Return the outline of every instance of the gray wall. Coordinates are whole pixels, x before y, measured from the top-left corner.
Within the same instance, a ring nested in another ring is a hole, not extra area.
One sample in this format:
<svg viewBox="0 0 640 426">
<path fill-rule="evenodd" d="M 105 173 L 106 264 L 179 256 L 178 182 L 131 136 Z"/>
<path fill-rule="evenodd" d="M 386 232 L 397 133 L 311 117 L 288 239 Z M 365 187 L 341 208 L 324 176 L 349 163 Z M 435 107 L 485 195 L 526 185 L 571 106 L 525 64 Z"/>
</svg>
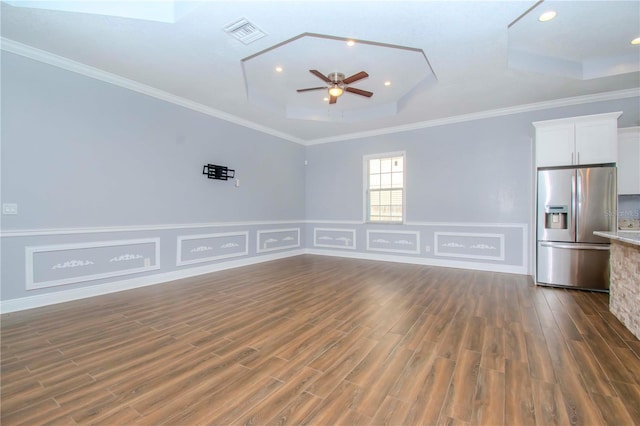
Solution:
<svg viewBox="0 0 640 426">
<path fill-rule="evenodd" d="M 19 204 L 19 216 L 3 216 L 3 229 L 134 225 L 228 221 L 304 219 L 304 147 L 122 88 L 15 55 L 3 51 L 2 62 L 2 200 Z M 241 182 L 240 188 L 235 188 L 232 182 L 208 180 L 201 173 L 205 163 L 221 164 L 234 169 Z"/>
<path fill-rule="evenodd" d="M 115 280 L 183 270 L 216 262 L 179 266 L 176 239 L 188 235 L 249 232 L 248 243 L 238 236 L 199 241 L 203 247 L 210 247 L 209 256 L 216 259 L 231 255 L 241 260 L 265 254 L 258 252 L 258 230 L 298 227 L 304 218 L 305 171 L 303 146 L 94 79 L 3 51 L 2 56 L 2 203 L 18 203 L 19 215 L 2 215 L 2 232 L 11 235 L 2 239 L 2 270 L 1 299 L 5 300 L 108 283 L 115 278 L 95 279 L 100 276 L 118 274 Z M 26 247 L 54 246 L 57 250 L 33 254 L 35 278 L 42 285 L 67 280 L 75 283 L 25 291 Z M 241 186 L 236 188 L 233 181 L 209 180 L 201 173 L 205 163 L 225 165 L 235 170 Z M 17 230 L 96 228 L 113 227 L 113 232 L 11 236 Z M 157 237 L 160 248 L 158 259 L 148 253 L 152 246 L 110 245 L 125 241 Z M 149 227 L 154 225 L 168 225 L 167 229 L 120 232 L 128 227 Z M 84 250 L 71 250 L 70 244 L 93 245 L 105 243 L 107 248 L 88 247 Z M 208 224 L 223 225 L 195 228 L 170 227 L 179 224 Z M 269 255 L 278 254 L 277 245 L 292 246 L 287 242 L 270 243 Z M 189 256 L 207 257 L 207 253 L 195 252 L 183 258 L 190 261 Z M 283 233 L 275 233 L 271 239 L 286 238 Z M 132 259 L 109 263 L 110 259 Z M 234 247 L 220 249 L 224 243 Z M 239 227 L 232 223 L 246 223 Z"/>
<path fill-rule="evenodd" d="M 528 222 L 531 214 L 533 165 L 532 156 L 533 121 L 618 111 L 624 111 L 619 120 L 619 127 L 636 126 L 640 118 L 640 104 L 638 98 L 595 103 L 524 113 L 346 141 L 307 147 L 306 218 L 313 220 L 363 220 L 363 155 L 406 150 L 407 189 L 407 221 L 482 222 Z"/>
<path fill-rule="evenodd" d="M 117 289 L 120 281 L 150 283 L 208 271 L 290 255 L 302 251 L 325 254 L 523 273 L 529 273 L 528 254 L 533 208 L 532 121 L 621 110 L 620 127 L 637 126 L 640 115 L 638 97 L 505 116 L 348 141 L 305 147 L 112 85 L 2 51 L 2 203 L 18 203 L 19 215 L 2 215 L 2 277 L 0 301 L 38 299 L 24 303 L 32 306 L 58 300 L 55 295 L 67 291 L 84 296 Z M 406 150 L 407 160 L 407 224 L 390 226 L 363 224 L 363 155 Z M 223 164 L 235 169 L 242 186 L 207 179 L 201 174 L 204 163 Z"/>
<path fill-rule="evenodd" d="M 529 213 L 527 189 L 531 179 L 528 169 L 521 166 L 530 162 L 530 128 L 503 118 L 423 129 L 344 142 L 312 146 L 307 149 L 307 217 L 311 219 L 356 220 L 363 218 L 363 155 L 397 151 L 406 151 L 406 183 L 407 221 L 445 221 L 450 222 L 473 221 L 526 221 Z M 333 176 L 327 178 L 321 170 L 332 170 Z"/>
<path fill-rule="evenodd" d="M 306 213 L 308 246 L 319 252 L 330 250 L 352 257 L 401 256 L 404 261 L 417 263 L 524 273 L 531 273 L 533 216 L 533 121 L 620 111 L 619 127 L 637 126 L 640 118 L 640 104 L 637 97 L 619 100 L 594 103 L 522 113 L 327 144 L 311 146 L 307 149 Z M 362 224 L 363 216 L 363 156 L 394 151 L 406 151 L 406 223 L 402 225 L 384 225 Z M 347 232 L 355 232 L 355 246 L 345 248 L 336 238 L 346 238 Z M 375 241 L 386 241 L 382 246 L 376 246 Z M 371 234 L 384 229 L 386 234 Z"/>
</svg>

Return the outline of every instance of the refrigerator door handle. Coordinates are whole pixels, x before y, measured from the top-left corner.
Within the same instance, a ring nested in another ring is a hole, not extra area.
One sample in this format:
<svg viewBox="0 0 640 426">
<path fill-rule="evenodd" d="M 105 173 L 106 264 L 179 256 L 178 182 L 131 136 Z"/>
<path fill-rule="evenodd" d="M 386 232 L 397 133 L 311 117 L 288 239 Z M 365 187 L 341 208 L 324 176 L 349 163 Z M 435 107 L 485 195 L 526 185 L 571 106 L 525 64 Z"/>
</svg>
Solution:
<svg viewBox="0 0 640 426">
<path fill-rule="evenodd" d="M 582 249 L 587 250 L 609 250 L 610 248 L 609 244 L 585 244 L 575 243 L 569 244 L 565 243 L 545 242 L 540 242 L 540 246 L 547 247 L 566 249 L 574 249 L 578 250 Z"/>
<path fill-rule="evenodd" d="M 572 195 L 571 200 L 571 226 L 570 230 L 571 236 L 574 241 L 576 240 L 577 236 L 578 222 L 577 224 L 578 217 L 577 212 L 577 208 L 579 208 L 578 200 L 579 194 L 578 196 L 579 187 L 577 187 L 578 183 L 578 173 L 574 170 L 572 177 L 571 185 L 572 185 L 571 191 Z"/>
</svg>

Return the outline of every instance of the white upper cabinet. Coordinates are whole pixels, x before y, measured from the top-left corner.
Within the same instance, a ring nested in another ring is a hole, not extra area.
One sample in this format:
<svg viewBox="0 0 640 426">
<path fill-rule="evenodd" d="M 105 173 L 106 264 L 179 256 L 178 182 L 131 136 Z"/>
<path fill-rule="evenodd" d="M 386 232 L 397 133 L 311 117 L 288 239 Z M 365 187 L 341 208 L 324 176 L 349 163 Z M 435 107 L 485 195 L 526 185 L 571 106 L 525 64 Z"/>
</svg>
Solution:
<svg viewBox="0 0 640 426">
<path fill-rule="evenodd" d="M 536 128 L 536 167 L 559 166 L 570 165 L 574 164 L 575 158 L 575 126 L 572 124 L 562 124 L 537 127 L 537 123 L 533 123 Z"/>
<path fill-rule="evenodd" d="M 621 112 L 610 113 L 534 122 L 536 137 L 536 167 L 543 167 L 581 165 L 609 163 L 616 163 L 618 157 L 617 152 L 617 120 Z"/>
<path fill-rule="evenodd" d="M 618 194 L 640 194 L 640 127 L 631 127 L 629 128 L 623 128 L 618 130 Z"/>
</svg>

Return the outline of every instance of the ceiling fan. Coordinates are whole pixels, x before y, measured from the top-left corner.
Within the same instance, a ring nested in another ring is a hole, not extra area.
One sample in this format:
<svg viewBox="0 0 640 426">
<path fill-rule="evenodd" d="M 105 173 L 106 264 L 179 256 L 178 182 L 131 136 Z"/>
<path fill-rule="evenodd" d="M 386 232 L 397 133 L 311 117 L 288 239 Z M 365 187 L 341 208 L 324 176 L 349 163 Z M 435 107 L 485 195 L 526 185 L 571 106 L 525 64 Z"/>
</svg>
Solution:
<svg viewBox="0 0 640 426">
<path fill-rule="evenodd" d="M 297 92 L 303 92 L 315 90 L 328 90 L 329 96 L 329 104 L 335 104 L 338 97 L 342 95 L 345 91 L 366 97 L 370 97 L 374 94 L 371 92 L 347 86 L 350 84 L 369 76 L 364 70 L 346 78 L 344 74 L 337 72 L 330 73 L 326 76 L 318 71 L 316 70 L 308 70 L 313 74 L 328 84 L 328 86 L 308 88 L 304 89 L 298 89 Z"/>
</svg>

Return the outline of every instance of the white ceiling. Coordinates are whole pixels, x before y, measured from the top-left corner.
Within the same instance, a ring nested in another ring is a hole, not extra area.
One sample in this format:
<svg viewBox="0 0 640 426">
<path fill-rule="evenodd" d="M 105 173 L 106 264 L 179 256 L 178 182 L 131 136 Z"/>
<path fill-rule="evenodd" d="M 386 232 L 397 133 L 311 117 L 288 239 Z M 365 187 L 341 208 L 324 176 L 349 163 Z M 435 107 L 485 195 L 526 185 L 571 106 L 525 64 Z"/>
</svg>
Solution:
<svg viewBox="0 0 640 426">
<path fill-rule="evenodd" d="M 182 4 L 175 23 L 17 6 L 36 6 L 27 2 L 1 2 L 3 49 L 38 58 L 113 82 L 302 143 L 308 144 L 424 126 L 462 116 L 472 117 L 555 100 L 614 92 L 624 97 L 640 88 L 640 45 L 632 46 L 630 40 L 640 35 L 640 1 L 545 1 L 523 17 L 536 1 L 203 1 Z M 322 81 L 308 72 L 312 68 L 327 74 L 338 70 L 348 76 L 363 70 L 371 76 L 351 86 L 374 92 L 372 99 L 346 93 L 332 106 L 321 99 L 323 91 L 296 93 L 297 89 L 324 85 Z M 226 33 L 223 28 L 243 17 L 267 34 L 247 46 Z M 558 10 L 557 19 L 546 23 L 537 22 L 537 14 L 548 9 Z M 344 44 L 344 38 L 370 42 L 358 44 L 349 51 Z M 298 36 L 306 33 L 328 36 L 323 42 Z M 143 9 L 165 7 L 167 2 L 146 2 Z M 407 47 L 389 51 L 379 45 Z M 432 70 L 435 78 L 424 77 L 426 68 Z M 411 53 L 423 51 L 422 61 Z M 387 88 L 382 83 L 387 79 L 393 83 Z M 281 73 L 275 72 L 275 65 L 284 68 Z"/>
</svg>

